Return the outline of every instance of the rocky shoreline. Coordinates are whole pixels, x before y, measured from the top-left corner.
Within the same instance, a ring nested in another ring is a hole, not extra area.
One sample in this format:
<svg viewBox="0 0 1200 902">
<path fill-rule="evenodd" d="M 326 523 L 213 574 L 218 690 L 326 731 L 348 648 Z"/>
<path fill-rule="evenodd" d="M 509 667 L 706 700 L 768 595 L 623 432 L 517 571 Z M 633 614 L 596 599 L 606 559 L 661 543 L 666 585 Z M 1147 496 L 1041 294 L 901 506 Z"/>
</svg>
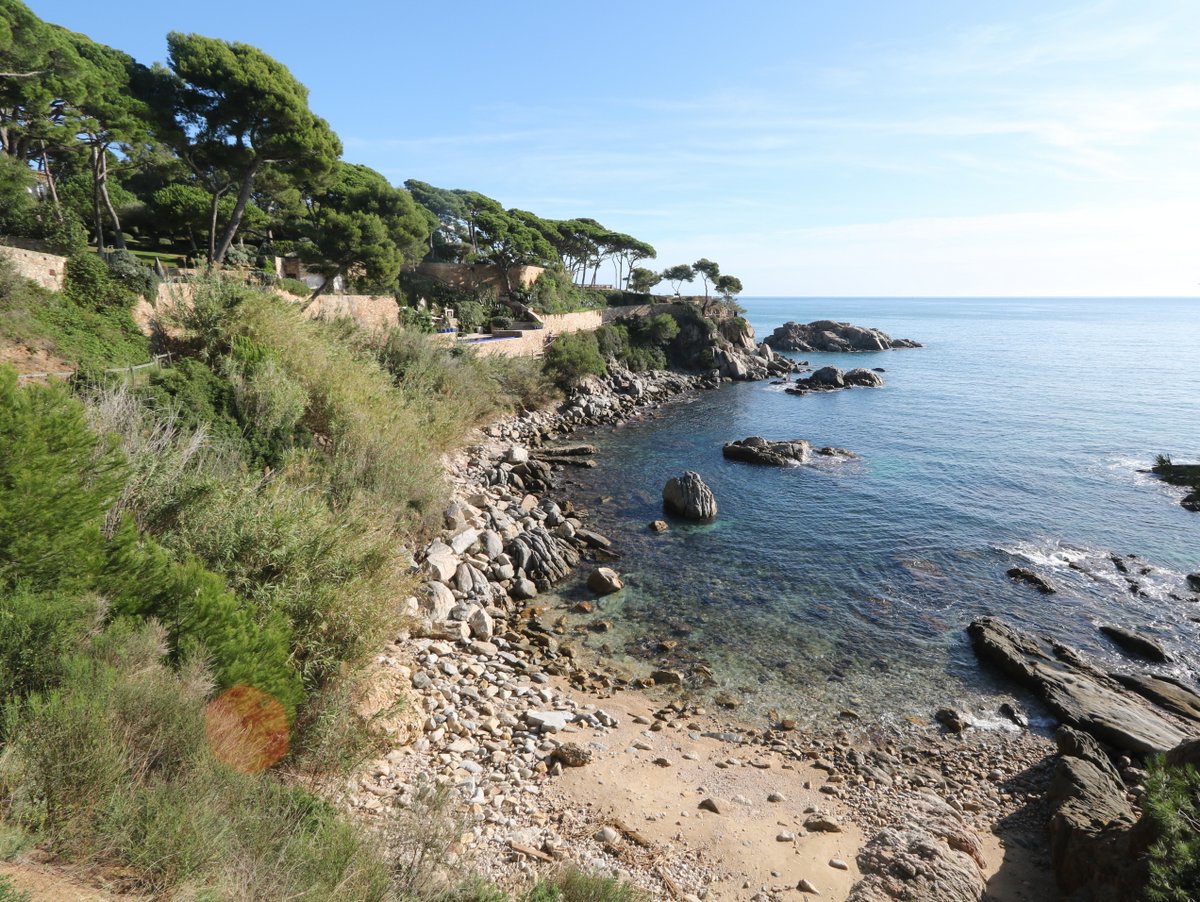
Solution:
<svg viewBox="0 0 1200 902">
<path fill-rule="evenodd" d="M 824 886 L 823 895 L 866 901 L 905 898 L 979 899 L 987 879 L 1019 857 L 1036 882 L 1045 878 L 1044 834 L 1053 747 L 1045 736 L 1025 730 L 978 729 L 967 714 L 951 729 L 846 722 L 818 732 L 797 731 L 795 723 L 746 724 L 709 708 L 678 672 L 663 668 L 648 678 L 620 672 L 586 650 L 563 602 L 541 603 L 541 596 L 582 561 L 597 567 L 616 558 L 607 538 L 589 529 L 567 498 L 554 499 L 556 473 L 590 463 L 588 446 L 560 444 L 581 427 L 618 423 L 688 394 L 720 385 L 718 374 L 633 374 L 617 369 L 608 378 L 587 380 L 559 409 L 520 415 L 486 427 L 481 441 L 448 463 L 456 500 L 446 509 L 444 534 L 417 555 L 423 592 L 404 602 L 412 625 L 380 659 L 379 695 L 407 693 L 414 703 L 405 713 L 382 719 L 396 747 L 364 768 L 343 792 L 343 802 L 380 822 L 423 805 L 435 784 L 447 787 L 465 826 L 455 845 L 458 855 L 503 884 L 526 882 L 536 869 L 564 859 L 627 876 L 664 899 L 781 899 Z M 640 773 L 643 800 L 674 786 L 676 795 L 696 795 L 687 807 L 616 810 L 607 794 L 588 800 L 608 767 L 630 780 Z M 761 873 L 724 839 L 687 834 L 717 820 L 757 836 L 763 861 L 785 845 L 794 856 Z M 758 779 L 789 792 L 731 793 L 719 799 L 713 787 Z M 837 856 L 818 860 L 832 842 Z"/>
</svg>

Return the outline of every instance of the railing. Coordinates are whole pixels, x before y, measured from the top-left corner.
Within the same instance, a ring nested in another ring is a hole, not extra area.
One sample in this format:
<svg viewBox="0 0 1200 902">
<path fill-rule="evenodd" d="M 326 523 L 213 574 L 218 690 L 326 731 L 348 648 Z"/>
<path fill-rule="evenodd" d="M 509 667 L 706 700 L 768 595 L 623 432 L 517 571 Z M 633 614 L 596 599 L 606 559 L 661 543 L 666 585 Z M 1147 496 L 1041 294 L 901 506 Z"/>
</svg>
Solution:
<svg viewBox="0 0 1200 902">
<path fill-rule="evenodd" d="M 169 351 L 165 353 L 154 355 L 150 361 L 141 364 L 110 368 L 102 371 L 106 373 L 128 373 L 132 381 L 136 372 L 149 368 L 160 368 L 164 366 L 170 366 L 172 362 L 172 355 Z M 24 373 L 18 374 L 18 381 L 27 380 L 45 380 L 56 377 L 66 378 L 74 375 L 76 370 L 33 373 Z"/>
</svg>

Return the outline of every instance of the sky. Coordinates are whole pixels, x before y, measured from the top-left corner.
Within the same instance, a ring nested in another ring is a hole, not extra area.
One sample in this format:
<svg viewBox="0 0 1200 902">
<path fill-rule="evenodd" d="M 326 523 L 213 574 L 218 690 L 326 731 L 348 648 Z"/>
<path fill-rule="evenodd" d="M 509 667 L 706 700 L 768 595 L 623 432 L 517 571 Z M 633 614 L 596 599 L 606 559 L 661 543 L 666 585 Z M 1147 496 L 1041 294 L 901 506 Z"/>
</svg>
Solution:
<svg viewBox="0 0 1200 902">
<path fill-rule="evenodd" d="M 310 90 L 311 105 L 342 136 L 347 160 L 370 165 L 398 184 L 409 178 L 481 191 L 505 204 L 552 218 L 589 217 L 655 245 L 657 268 L 708 257 L 742 279 L 748 296 L 1140 296 L 1200 294 L 1200 6 L 1196 0 L 1011 1 L 967 4 L 957 0 L 640 0 L 586 4 L 528 0 L 417 3 L 213 0 L 184 4 L 126 0 L 116 5 L 83 0 L 26 0 L 37 14 L 150 62 L 166 59 L 165 33 L 185 30 L 256 45 L 284 63 Z"/>
</svg>

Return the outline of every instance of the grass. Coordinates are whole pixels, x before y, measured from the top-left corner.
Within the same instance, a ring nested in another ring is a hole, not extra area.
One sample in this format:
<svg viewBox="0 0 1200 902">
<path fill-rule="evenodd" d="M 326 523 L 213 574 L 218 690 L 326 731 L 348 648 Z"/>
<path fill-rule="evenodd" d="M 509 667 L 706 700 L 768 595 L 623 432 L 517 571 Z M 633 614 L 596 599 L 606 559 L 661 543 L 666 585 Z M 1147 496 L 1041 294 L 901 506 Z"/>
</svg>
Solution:
<svg viewBox="0 0 1200 902">
<path fill-rule="evenodd" d="M 49 291 L 17 275 L 10 261 L 0 252 L 0 337 L 5 343 L 47 352 L 86 369 L 97 370 L 115 366 L 134 365 L 147 362 L 151 355 L 149 341 L 138 328 L 126 307 L 91 309 L 75 303 L 64 294 Z"/>
</svg>

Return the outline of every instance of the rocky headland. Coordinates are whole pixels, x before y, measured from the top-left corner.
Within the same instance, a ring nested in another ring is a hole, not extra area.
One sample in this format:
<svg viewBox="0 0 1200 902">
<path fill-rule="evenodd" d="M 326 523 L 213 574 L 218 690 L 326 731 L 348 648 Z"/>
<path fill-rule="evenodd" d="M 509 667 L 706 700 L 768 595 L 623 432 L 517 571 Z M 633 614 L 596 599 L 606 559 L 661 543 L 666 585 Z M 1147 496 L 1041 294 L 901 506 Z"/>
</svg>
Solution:
<svg viewBox="0 0 1200 902">
<path fill-rule="evenodd" d="M 879 330 L 831 320 L 820 320 L 805 324 L 790 322 L 776 328 L 771 335 L 764 339 L 765 344 L 777 351 L 800 352 L 866 352 L 893 349 L 922 347 L 919 343 L 910 339 L 894 339 Z"/>
</svg>

